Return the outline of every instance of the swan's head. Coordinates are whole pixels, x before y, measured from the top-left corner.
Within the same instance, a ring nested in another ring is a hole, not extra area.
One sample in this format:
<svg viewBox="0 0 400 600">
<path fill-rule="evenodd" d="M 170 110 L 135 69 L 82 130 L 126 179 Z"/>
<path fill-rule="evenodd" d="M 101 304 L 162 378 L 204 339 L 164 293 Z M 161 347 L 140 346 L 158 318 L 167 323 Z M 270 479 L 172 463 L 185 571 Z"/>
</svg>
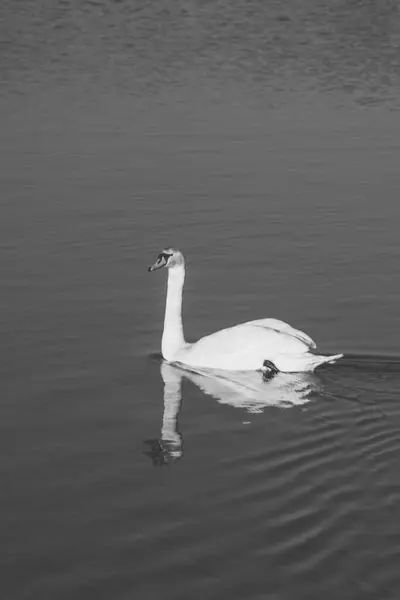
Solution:
<svg viewBox="0 0 400 600">
<path fill-rule="evenodd" d="M 180 266 L 184 266 L 184 258 L 182 254 L 179 250 L 171 248 L 167 248 L 162 250 L 158 256 L 157 261 L 153 265 L 148 267 L 148 271 L 151 272 L 159 269 L 163 267 L 172 268 Z"/>
</svg>

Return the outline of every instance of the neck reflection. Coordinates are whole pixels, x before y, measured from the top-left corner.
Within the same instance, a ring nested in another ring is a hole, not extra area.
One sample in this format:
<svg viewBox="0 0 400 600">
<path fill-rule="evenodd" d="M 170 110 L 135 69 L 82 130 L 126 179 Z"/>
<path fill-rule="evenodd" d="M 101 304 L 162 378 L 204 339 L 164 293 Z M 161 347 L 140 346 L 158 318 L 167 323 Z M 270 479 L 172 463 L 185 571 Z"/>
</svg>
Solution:
<svg viewBox="0 0 400 600">
<path fill-rule="evenodd" d="M 178 429 L 178 422 L 182 399 L 181 389 L 182 375 L 181 370 L 163 361 L 160 367 L 161 376 L 164 383 L 164 408 L 160 439 L 145 441 L 149 446 L 149 450 L 145 453 L 152 459 L 154 466 L 162 466 L 182 458 L 183 454 L 183 438 Z"/>
</svg>

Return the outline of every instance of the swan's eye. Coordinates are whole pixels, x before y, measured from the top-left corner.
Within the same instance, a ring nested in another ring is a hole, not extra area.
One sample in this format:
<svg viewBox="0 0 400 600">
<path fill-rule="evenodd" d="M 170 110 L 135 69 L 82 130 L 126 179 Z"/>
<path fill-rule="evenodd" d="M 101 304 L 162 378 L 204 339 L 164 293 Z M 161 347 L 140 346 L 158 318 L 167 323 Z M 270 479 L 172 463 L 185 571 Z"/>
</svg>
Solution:
<svg viewBox="0 0 400 600">
<path fill-rule="evenodd" d="M 163 261 L 164 260 L 166 264 L 172 256 L 172 254 L 162 252 L 162 253 L 159 254 L 158 257 L 157 263 L 159 263 Z"/>
</svg>

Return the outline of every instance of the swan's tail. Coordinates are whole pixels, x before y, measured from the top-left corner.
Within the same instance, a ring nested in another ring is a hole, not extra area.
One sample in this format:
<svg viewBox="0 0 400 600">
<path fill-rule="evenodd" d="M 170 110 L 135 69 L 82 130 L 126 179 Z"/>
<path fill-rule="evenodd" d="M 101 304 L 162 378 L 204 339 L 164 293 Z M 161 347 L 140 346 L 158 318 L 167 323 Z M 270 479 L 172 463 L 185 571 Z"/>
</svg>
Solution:
<svg viewBox="0 0 400 600">
<path fill-rule="evenodd" d="M 327 356 L 317 355 L 310 355 L 309 360 L 310 360 L 310 364 L 313 368 L 312 370 L 323 364 L 333 364 L 338 360 L 343 357 L 342 353 L 339 354 Z"/>
<path fill-rule="evenodd" d="M 339 354 L 327 356 L 313 354 L 307 351 L 306 353 L 298 355 L 292 355 L 280 356 L 279 359 L 274 361 L 275 366 L 281 371 L 289 373 L 300 372 L 311 372 L 321 365 L 326 364 L 332 364 L 344 356 L 343 354 Z"/>
</svg>

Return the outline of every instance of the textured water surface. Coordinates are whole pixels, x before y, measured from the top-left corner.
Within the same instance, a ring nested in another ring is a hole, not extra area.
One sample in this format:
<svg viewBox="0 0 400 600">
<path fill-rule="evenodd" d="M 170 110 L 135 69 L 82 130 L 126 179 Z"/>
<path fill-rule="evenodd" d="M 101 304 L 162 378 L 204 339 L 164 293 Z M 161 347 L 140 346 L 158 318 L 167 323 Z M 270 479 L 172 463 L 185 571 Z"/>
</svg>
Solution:
<svg viewBox="0 0 400 600">
<path fill-rule="evenodd" d="M 184 0 L 173 2 L 36 2 L 4 0 L 0 6 L 1 40 L 0 317 L 2 390 L 0 406 L 2 492 L 1 496 L 2 596 L 8 600 L 84 599 L 151 600 L 198 598 L 252 600 L 397 600 L 400 594 L 400 410 L 399 279 L 400 241 L 399 7 L 396 1 L 237 2 Z M 163 363 L 159 355 L 165 296 L 165 273 L 147 274 L 147 268 L 163 246 L 178 246 L 188 261 L 184 300 L 184 330 L 189 341 L 232 324 L 263 317 L 278 317 L 307 332 L 325 353 L 345 352 L 344 361 L 313 374 L 281 375 L 264 383 L 260 374 L 187 372 Z"/>
</svg>

